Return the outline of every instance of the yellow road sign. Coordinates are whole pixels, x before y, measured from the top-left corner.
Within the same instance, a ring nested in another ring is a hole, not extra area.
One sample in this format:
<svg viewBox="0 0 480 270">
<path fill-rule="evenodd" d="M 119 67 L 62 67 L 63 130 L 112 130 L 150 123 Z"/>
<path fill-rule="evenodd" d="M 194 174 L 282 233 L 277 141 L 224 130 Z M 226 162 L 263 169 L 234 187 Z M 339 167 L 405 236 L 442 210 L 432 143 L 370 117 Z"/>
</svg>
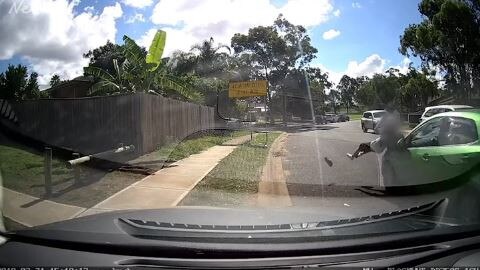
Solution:
<svg viewBox="0 0 480 270">
<path fill-rule="evenodd" d="M 259 80 L 257 81 L 232 82 L 229 83 L 229 97 L 232 98 L 248 97 L 259 96 L 266 96 L 267 94 L 267 81 L 265 80 Z"/>
</svg>

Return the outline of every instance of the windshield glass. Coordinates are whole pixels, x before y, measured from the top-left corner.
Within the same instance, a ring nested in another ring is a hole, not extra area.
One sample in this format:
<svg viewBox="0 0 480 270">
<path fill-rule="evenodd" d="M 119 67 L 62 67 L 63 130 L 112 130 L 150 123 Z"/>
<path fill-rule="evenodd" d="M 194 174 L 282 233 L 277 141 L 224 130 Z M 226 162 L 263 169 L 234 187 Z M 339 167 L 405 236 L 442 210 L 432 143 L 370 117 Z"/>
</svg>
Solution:
<svg viewBox="0 0 480 270">
<path fill-rule="evenodd" d="M 390 213 L 443 200 L 448 203 L 436 217 L 458 225 L 476 224 L 479 219 L 480 110 L 476 109 L 453 111 L 440 115 L 433 109 L 422 115 L 427 107 L 451 105 L 479 105 L 480 43 L 480 9 L 474 0 L 343 1 L 267 0 L 192 1 L 180 0 L 141 1 L 45 0 L 2 0 L 0 4 L 0 166 L 1 229 L 12 231 L 82 217 L 131 210 L 141 216 L 144 209 L 228 209 L 236 213 L 239 209 L 284 211 L 301 220 L 311 212 L 308 222 L 332 221 Z M 243 225 L 250 220 L 233 214 L 229 225 Z M 182 216 L 184 224 L 195 224 L 196 210 Z M 226 222 L 219 213 L 203 223 L 221 225 Z M 141 217 L 158 222 L 175 223 L 164 215 Z M 279 218 L 258 221 L 260 225 L 289 223 Z M 442 42 L 430 42 L 431 35 Z"/>
</svg>

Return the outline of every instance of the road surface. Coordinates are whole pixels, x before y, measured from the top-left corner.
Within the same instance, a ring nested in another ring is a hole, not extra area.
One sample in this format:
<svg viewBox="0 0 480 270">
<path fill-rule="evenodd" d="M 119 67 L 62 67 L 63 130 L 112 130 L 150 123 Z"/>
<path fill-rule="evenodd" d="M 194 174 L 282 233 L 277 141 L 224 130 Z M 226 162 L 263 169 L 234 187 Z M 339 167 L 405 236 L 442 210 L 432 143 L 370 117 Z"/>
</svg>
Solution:
<svg viewBox="0 0 480 270">
<path fill-rule="evenodd" d="M 347 151 L 352 153 L 361 142 L 368 142 L 378 137 L 372 133 L 365 133 L 361 130 L 359 120 L 342 123 L 336 123 L 311 127 L 289 127 L 283 161 L 283 167 L 285 172 L 288 190 L 293 206 L 308 207 L 321 207 L 322 211 L 332 209 L 331 215 L 352 216 L 362 216 L 392 211 L 407 208 L 441 199 L 446 196 L 446 192 L 415 195 L 404 194 L 392 196 L 384 193 L 381 184 L 381 175 L 379 171 L 381 156 L 374 153 L 369 153 L 353 161 L 346 156 Z"/>
<path fill-rule="evenodd" d="M 284 168 L 289 171 L 288 182 L 292 184 L 334 185 L 379 186 L 378 171 L 379 168 L 377 155 L 370 153 L 352 161 L 345 155 L 348 153 L 353 153 L 360 143 L 365 142 L 369 142 L 377 138 L 377 135 L 370 133 L 365 133 L 361 130 L 359 121 L 350 121 L 352 122 L 336 123 L 316 126 L 313 130 L 303 129 L 297 130 L 289 133 L 288 139 L 286 145 L 286 156 L 284 160 Z M 331 161 L 331 166 L 329 165 L 327 160 Z"/>
</svg>

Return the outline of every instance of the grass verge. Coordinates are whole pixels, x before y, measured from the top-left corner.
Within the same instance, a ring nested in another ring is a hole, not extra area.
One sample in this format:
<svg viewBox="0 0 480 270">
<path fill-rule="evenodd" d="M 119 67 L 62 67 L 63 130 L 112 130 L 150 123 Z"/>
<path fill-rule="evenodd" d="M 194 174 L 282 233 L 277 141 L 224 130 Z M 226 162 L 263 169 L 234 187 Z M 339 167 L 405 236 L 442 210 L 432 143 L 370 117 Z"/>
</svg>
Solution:
<svg viewBox="0 0 480 270">
<path fill-rule="evenodd" d="M 357 114 L 348 114 L 349 118 L 350 116 L 350 121 L 356 120 L 360 120 L 362 116 L 363 115 L 359 113 Z"/>
<path fill-rule="evenodd" d="M 53 159 L 52 164 L 52 196 L 46 199 L 61 203 L 83 207 L 91 207 L 126 187 L 142 179 L 144 175 L 118 171 L 106 171 L 80 165 L 81 184 L 75 184 L 73 176 L 73 170 L 66 168 L 63 160 Z M 10 143 L 0 144 L 0 171 L 2 175 L 4 187 L 40 198 L 44 198 L 45 192 L 43 154 L 32 151 Z M 177 144 L 171 144 L 143 157 L 148 166 L 139 161 L 138 165 L 161 169 L 165 160 L 173 162 L 202 151 L 212 146 L 221 144 L 233 138 L 249 134 L 249 131 L 234 131 L 236 132 L 199 134 L 197 137 L 189 138 Z"/>
<path fill-rule="evenodd" d="M 5 228 L 8 231 L 13 231 L 20 230 L 28 228 L 28 227 L 25 226 L 10 219 L 5 217 L 3 217 L 3 220 Z"/>
<path fill-rule="evenodd" d="M 143 178 L 145 176 L 131 173 L 115 171 L 111 172 L 81 166 L 80 170 L 81 184 L 75 184 L 72 170 L 66 168 L 64 163 L 61 160 L 53 159 L 52 164 L 52 188 L 53 192 L 52 196 L 47 199 L 61 203 L 84 207 L 90 207 L 110 196 L 127 186 Z M 3 186 L 13 190 L 40 198 L 44 198 L 45 194 L 45 187 L 43 157 L 41 153 L 32 152 L 17 146 L 9 144 L 10 145 L 0 145 L 0 170 L 2 174 Z"/>
<path fill-rule="evenodd" d="M 262 147 L 265 143 L 265 136 L 261 134 L 257 135 L 252 144 L 245 144 L 238 147 L 229 155 L 221 161 L 189 194 L 179 205 L 233 206 L 248 205 L 250 197 L 258 192 L 258 183 L 261 177 L 262 169 L 265 164 L 269 149 L 274 140 L 281 134 L 279 133 L 270 133 L 268 137 L 268 148 Z"/>
<path fill-rule="evenodd" d="M 234 138 L 250 134 L 250 131 L 237 131 L 215 130 L 198 133 L 179 142 L 173 142 L 161 147 L 156 151 L 137 158 L 129 162 L 129 164 L 146 167 L 154 170 L 158 170 L 162 169 L 165 163 L 171 163 L 185 158 L 189 156 L 200 152 L 216 145 L 220 145 Z"/>
<path fill-rule="evenodd" d="M 198 137 L 194 138 L 188 138 L 178 143 L 172 143 L 166 146 L 160 148 L 157 152 L 160 157 L 164 157 L 167 162 L 174 162 L 185 158 L 193 154 L 195 154 L 216 145 L 221 145 L 227 141 L 237 137 L 246 135 L 250 134 L 249 131 L 238 131 L 230 132 L 221 132 L 207 133 Z"/>
</svg>

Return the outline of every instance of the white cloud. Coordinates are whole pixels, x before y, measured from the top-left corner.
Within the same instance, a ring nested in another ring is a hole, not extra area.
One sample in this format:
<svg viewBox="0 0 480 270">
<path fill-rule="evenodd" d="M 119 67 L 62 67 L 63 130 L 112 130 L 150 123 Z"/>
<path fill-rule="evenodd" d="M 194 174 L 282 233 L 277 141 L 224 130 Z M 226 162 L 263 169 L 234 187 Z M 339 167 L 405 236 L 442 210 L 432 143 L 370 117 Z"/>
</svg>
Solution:
<svg viewBox="0 0 480 270">
<path fill-rule="evenodd" d="M 89 13 L 94 13 L 95 9 L 94 6 L 87 6 L 84 8 L 84 12 Z"/>
<path fill-rule="evenodd" d="M 340 31 L 333 29 L 331 29 L 323 33 L 322 37 L 324 38 L 322 39 L 329 40 L 333 39 L 337 37 L 342 33 Z"/>
<path fill-rule="evenodd" d="M 365 60 L 359 63 L 356 61 L 350 61 L 347 66 L 346 74 L 350 76 L 356 77 L 361 76 L 371 76 L 376 73 L 381 73 L 385 70 L 385 66 L 386 60 L 382 58 L 377 54 L 373 54 L 368 56 Z"/>
<path fill-rule="evenodd" d="M 282 7 L 276 7 L 267 0 L 232 0 L 228 1 L 208 0 L 161 0 L 154 7 L 151 19 L 154 24 L 166 26 L 161 28 L 167 31 L 166 55 L 177 49 L 188 49 L 194 44 L 211 37 L 217 42 L 229 45 L 231 37 L 236 33 L 245 33 L 249 28 L 260 25 L 271 25 L 277 16 L 282 13 L 286 19 L 295 24 L 299 24 L 309 28 L 323 23 L 333 16 L 334 8 L 330 0 L 288 0 Z M 148 33 L 152 33 L 153 29 L 147 32 L 140 40 L 145 41 Z"/>
<path fill-rule="evenodd" d="M 145 19 L 142 13 L 135 13 L 135 14 L 129 17 L 125 22 L 125 23 L 130 24 L 137 22 L 145 22 Z"/>
<path fill-rule="evenodd" d="M 337 84 L 340 80 L 341 78 L 344 74 L 344 72 L 339 72 L 333 71 L 326 67 L 322 64 L 317 64 L 312 66 L 317 67 L 319 68 L 324 72 L 328 73 L 328 78 L 332 83 Z"/>
<path fill-rule="evenodd" d="M 391 66 L 391 68 L 393 68 L 398 69 L 400 74 L 407 74 L 409 70 L 410 63 L 412 63 L 412 61 L 407 57 L 405 57 L 400 64 L 400 65 Z"/>
<path fill-rule="evenodd" d="M 162 28 L 162 30 L 166 31 L 167 35 L 167 40 L 164 51 L 164 56 L 170 56 L 174 51 L 178 50 L 187 51 L 191 49 L 192 45 L 198 43 L 198 39 L 191 35 L 183 31 L 177 29 L 171 28 Z M 157 29 L 152 28 L 145 33 L 137 42 L 140 45 L 148 49 L 153 39 Z"/>
<path fill-rule="evenodd" d="M 334 11 L 333 14 L 335 17 L 339 17 L 341 13 L 342 12 L 338 9 Z"/>
<path fill-rule="evenodd" d="M 361 4 L 357 2 L 352 2 L 352 8 L 358 8 L 356 9 L 362 8 Z"/>
<path fill-rule="evenodd" d="M 12 0 L 2 0 L 0 6 L 0 60 L 7 60 L 16 55 L 23 57 L 30 63 L 34 71 L 39 72 L 39 83 L 43 84 L 49 80 L 52 74 L 59 74 L 63 78 L 71 78 L 83 74 L 82 68 L 89 61 L 81 56 L 89 50 L 105 44 L 107 40 L 115 41 L 116 32 L 116 20 L 122 16 L 122 10 L 119 2 L 112 6 L 106 6 L 98 16 L 88 12 L 79 13 L 73 10 L 78 1 L 70 2 L 66 0 L 47 0 L 43 1 L 27 0 L 20 2 L 28 8 L 11 10 L 11 7 L 19 3 Z"/>
<path fill-rule="evenodd" d="M 343 75 L 347 75 L 354 78 L 362 76 L 366 76 L 370 77 L 377 73 L 382 73 L 386 70 L 385 65 L 387 61 L 379 56 L 378 54 L 372 54 L 360 62 L 354 61 L 356 60 L 349 61 L 345 70 L 340 72 L 336 71 L 333 71 L 321 64 L 312 65 L 318 67 L 329 74 L 329 80 L 333 83 L 337 85 Z"/>
<path fill-rule="evenodd" d="M 123 0 L 122 2 L 126 5 L 131 7 L 138 8 L 144 8 L 152 5 L 153 4 L 153 0 Z"/>
</svg>

